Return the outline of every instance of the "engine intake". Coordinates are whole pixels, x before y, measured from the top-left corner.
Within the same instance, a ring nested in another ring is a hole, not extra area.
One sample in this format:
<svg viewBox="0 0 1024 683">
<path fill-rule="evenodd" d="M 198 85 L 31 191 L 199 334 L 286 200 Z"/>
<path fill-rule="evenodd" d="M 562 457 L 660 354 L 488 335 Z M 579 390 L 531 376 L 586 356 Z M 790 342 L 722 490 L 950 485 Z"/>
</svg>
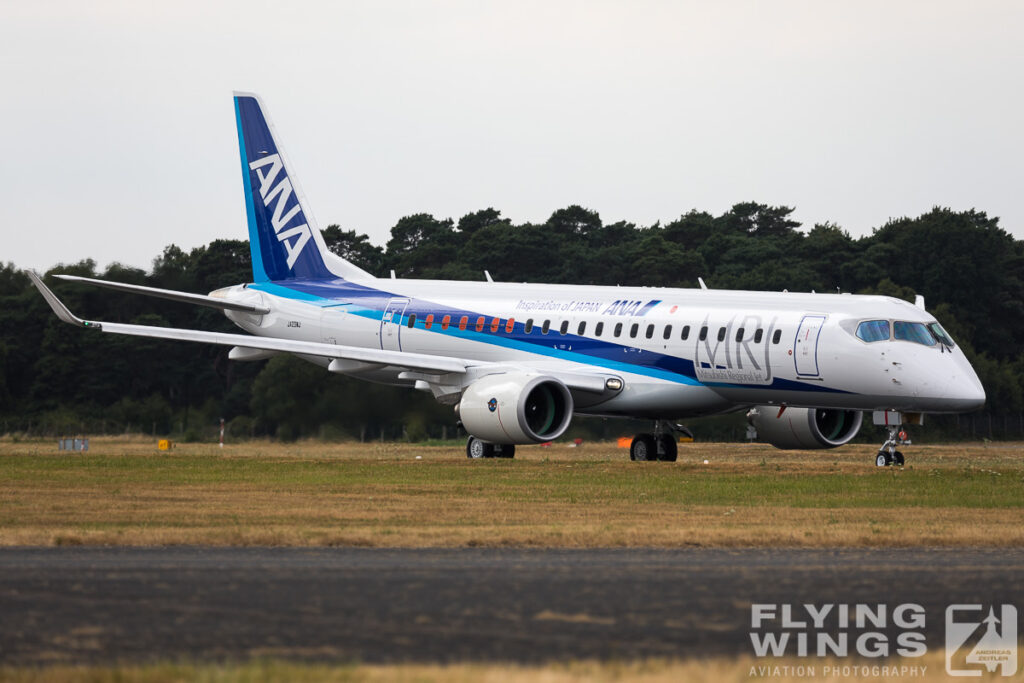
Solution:
<svg viewBox="0 0 1024 683">
<path fill-rule="evenodd" d="M 822 449 L 838 447 L 847 443 L 855 437 L 861 426 L 864 414 L 860 411 L 801 408 L 786 408 L 779 417 L 779 406 L 759 406 L 750 410 L 747 415 L 749 421 L 757 431 L 760 439 L 780 449 Z"/>
<path fill-rule="evenodd" d="M 524 444 L 545 442 L 560 437 L 568 427 L 572 417 L 574 405 L 569 389 L 560 380 L 550 377 L 513 373 L 486 376 L 476 381 L 465 390 L 458 406 L 458 410 L 463 426 L 471 435 L 488 442 L 502 444 Z"/>
</svg>

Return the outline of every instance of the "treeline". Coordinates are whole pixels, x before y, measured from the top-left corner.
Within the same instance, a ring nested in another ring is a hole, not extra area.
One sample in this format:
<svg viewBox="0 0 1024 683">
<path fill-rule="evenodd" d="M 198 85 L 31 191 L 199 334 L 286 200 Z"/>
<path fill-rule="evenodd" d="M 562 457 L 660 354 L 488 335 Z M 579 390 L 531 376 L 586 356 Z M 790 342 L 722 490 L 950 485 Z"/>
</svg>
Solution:
<svg viewBox="0 0 1024 683">
<path fill-rule="evenodd" d="M 385 247 L 374 246 L 365 235 L 333 225 L 323 232 L 330 249 L 379 276 L 482 280 L 485 268 L 496 280 L 692 288 L 700 276 L 713 288 L 886 294 L 912 300 L 917 292 L 926 296 L 927 306 L 966 351 L 986 387 L 989 402 L 980 416 L 932 420 L 944 435 L 1021 438 L 1024 428 L 1024 242 L 1015 239 L 984 213 L 937 208 L 919 217 L 894 220 L 856 240 L 831 222 L 803 229 L 787 207 L 742 202 L 719 216 L 694 210 L 669 223 L 643 227 L 624 221 L 605 225 L 597 213 L 575 205 L 554 212 L 544 224 L 513 224 L 491 208 L 452 221 L 421 213 L 398 220 Z M 91 333 L 60 323 L 17 266 L 0 266 L 0 428 L 3 432 L 62 433 L 138 432 L 209 439 L 222 416 L 232 436 L 422 439 L 455 435 L 453 412 L 421 392 L 378 386 L 328 373 L 289 356 L 256 363 L 228 362 L 227 348 Z M 243 240 L 219 240 L 187 252 L 171 244 L 154 260 L 150 272 L 114 263 L 100 272 L 92 259 L 57 267 L 51 271 L 200 293 L 251 280 L 249 246 Z M 98 320 L 237 332 L 220 312 L 46 278 L 48 282 L 78 315 Z M 608 437 L 627 432 L 629 426 L 579 420 L 574 432 Z M 712 423 L 717 436 L 742 436 L 735 420 Z"/>
</svg>

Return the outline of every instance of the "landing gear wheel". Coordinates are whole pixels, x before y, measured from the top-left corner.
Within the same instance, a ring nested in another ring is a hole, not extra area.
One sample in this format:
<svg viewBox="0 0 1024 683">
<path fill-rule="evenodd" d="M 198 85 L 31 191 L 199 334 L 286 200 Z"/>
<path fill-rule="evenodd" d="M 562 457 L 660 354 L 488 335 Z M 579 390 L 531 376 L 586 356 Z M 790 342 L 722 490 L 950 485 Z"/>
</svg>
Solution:
<svg viewBox="0 0 1024 683">
<path fill-rule="evenodd" d="M 671 434 L 662 434 L 658 437 L 660 449 L 658 460 L 672 462 L 677 461 L 678 453 L 677 443 Z"/>
<path fill-rule="evenodd" d="M 904 466 L 905 462 L 904 456 L 900 451 L 896 451 L 893 458 L 894 464 L 898 466 Z"/>
<path fill-rule="evenodd" d="M 637 434 L 634 438 L 631 444 L 630 451 L 630 459 L 636 461 L 652 461 L 657 459 L 657 451 L 654 437 L 650 434 Z"/>
<path fill-rule="evenodd" d="M 890 466 L 893 460 L 892 456 L 886 451 L 879 451 L 876 457 L 875 463 L 877 467 L 883 467 Z"/>
<path fill-rule="evenodd" d="M 507 459 L 514 458 L 515 452 L 515 445 L 509 444 L 494 444 L 493 447 L 494 453 L 494 457 Z"/>
<path fill-rule="evenodd" d="M 472 459 L 491 458 L 495 456 L 495 448 L 494 444 L 488 443 L 474 437 L 470 436 L 467 441 L 466 452 L 468 458 Z"/>
</svg>

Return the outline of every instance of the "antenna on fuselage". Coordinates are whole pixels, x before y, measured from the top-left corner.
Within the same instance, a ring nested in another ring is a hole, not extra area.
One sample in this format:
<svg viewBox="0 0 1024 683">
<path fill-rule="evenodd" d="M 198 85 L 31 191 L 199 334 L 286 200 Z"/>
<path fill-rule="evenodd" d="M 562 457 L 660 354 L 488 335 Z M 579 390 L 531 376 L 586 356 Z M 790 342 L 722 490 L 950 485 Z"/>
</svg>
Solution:
<svg viewBox="0 0 1024 683">
<path fill-rule="evenodd" d="M 926 311 L 925 304 L 925 299 L 923 295 L 917 294 L 915 296 L 915 300 L 914 305 Z"/>
<path fill-rule="evenodd" d="M 702 290 L 708 290 L 708 288 L 702 277 L 698 277 L 698 282 Z"/>
<path fill-rule="evenodd" d="M 494 282 L 488 270 L 485 269 L 484 272 L 485 277 L 487 282 Z"/>
</svg>

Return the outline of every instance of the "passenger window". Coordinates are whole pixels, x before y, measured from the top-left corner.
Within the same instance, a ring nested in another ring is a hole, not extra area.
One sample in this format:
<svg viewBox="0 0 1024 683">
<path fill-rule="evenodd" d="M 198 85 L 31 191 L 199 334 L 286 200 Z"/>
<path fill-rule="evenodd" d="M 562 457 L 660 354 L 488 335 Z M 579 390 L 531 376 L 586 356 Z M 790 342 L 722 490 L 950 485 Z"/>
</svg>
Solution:
<svg viewBox="0 0 1024 683">
<path fill-rule="evenodd" d="M 563 335 L 567 334 L 569 325 L 569 320 L 564 320 L 561 324 L 559 330 L 560 334 Z"/>
<path fill-rule="evenodd" d="M 462 331 L 466 330 L 468 322 L 468 316 L 461 316 L 459 323 L 459 330 Z"/>
<path fill-rule="evenodd" d="M 755 331 L 754 338 L 754 343 L 757 344 L 761 343 L 763 336 L 763 330 L 759 328 Z"/>
<path fill-rule="evenodd" d="M 514 318 L 509 318 L 506 323 L 505 328 L 505 333 L 511 334 L 514 330 Z"/>
<path fill-rule="evenodd" d="M 672 331 L 672 325 L 667 325 L 664 329 L 663 335 L 663 339 L 667 340 L 670 339 Z"/>
<path fill-rule="evenodd" d="M 495 333 L 500 329 L 500 318 L 495 317 L 497 318 L 493 318 L 490 327 L 490 332 Z"/>
<path fill-rule="evenodd" d="M 533 327 L 533 319 L 528 319 L 524 325 L 524 334 L 531 334 Z"/>
<path fill-rule="evenodd" d="M 447 330 L 450 324 L 451 320 L 451 316 L 449 315 L 445 315 L 442 320 L 442 330 Z"/>
<path fill-rule="evenodd" d="M 888 320 L 874 320 L 861 322 L 857 327 L 856 336 L 866 342 L 874 342 L 888 340 L 890 336 L 890 329 Z"/>
<path fill-rule="evenodd" d="M 725 340 L 726 334 L 726 328 L 722 326 L 719 330 L 717 337 L 718 341 L 721 342 Z"/>
<path fill-rule="evenodd" d="M 774 344 L 779 344 L 781 339 L 781 330 L 776 330 L 773 335 L 772 342 Z"/>
<path fill-rule="evenodd" d="M 650 323 L 647 327 L 645 335 L 647 339 L 649 339 L 653 338 L 654 331 L 655 329 L 655 325 Z"/>
<path fill-rule="evenodd" d="M 620 323 L 616 323 L 614 330 L 614 336 L 617 337 L 621 336 L 621 334 L 623 325 L 620 321 Z"/>
<path fill-rule="evenodd" d="M 893 323 L 893 338 L 897 340 L 904 340 L 913 342 L 928 346 L 935 346 L 937 342 L 928 329 L 923 323 L 897 321 Z"/>
<path fill-rule="evenodd" d="M 636 338 L 639 328 L 639 324 L 637 323 L 633 323 L 630 329 L 630 337 L 632 338 Z"/>
<path fill-rule="evenodd" d="M 690 325 L 685 325 L 682 330 L 681 339 L 684 341 L 688 339 L 690 331 Z"/>
<path fill-rule="evenodd" d="M 577 331 L 577 335 L 581 336 L 585 334 L 586 326 L 586 322 L 584 321 L 579 323 Z"/>
<path fill-rule="evenodd" d="M 602 335 L 603 331 L 603 321 L 601 321 L 596 323 L 595 328 L 595 334 L 598 338 Z"/>
<path fill-rule="evenodd" d="M 549 333 L 550 327 L 550 320 L 545 320 L 542 325 L 542 329 L 541 330 L 542 334 L 546 335 Z"/>
<path fill-rule="evenodd" d="M 408 317 L 407 321 L 407 325 L 409 328 L 413 328 L 415 324 L 416 320 L 416 315 L 411 313 Z"/>
<path fill-rule="evenodd" d="M 424 322 L 424 327 L 429 330 L 431 328 L 434 318 L 434 314 L 428 314 Z"/>
<path fill-rule="evenodd" d="M 736 342 L 742 342 L 744 336 L 745 330 L 745 329 L 741 327 L 737 331 L 735 339 Z"/>
<path fill-rule="evenodd" d="M 707 337 L 707 334 L 708 330 L 707 326 L 702 326 L 699 335 L 699 340 L 701 341 L 705 341 Z"/>
<path fill-rule="evenodd" d="M 485 317 L 479 316 L 476 321 L 475 326 L 475 331 L 480 332 L 484 329 L 485 323 Z"/>
</svg>

